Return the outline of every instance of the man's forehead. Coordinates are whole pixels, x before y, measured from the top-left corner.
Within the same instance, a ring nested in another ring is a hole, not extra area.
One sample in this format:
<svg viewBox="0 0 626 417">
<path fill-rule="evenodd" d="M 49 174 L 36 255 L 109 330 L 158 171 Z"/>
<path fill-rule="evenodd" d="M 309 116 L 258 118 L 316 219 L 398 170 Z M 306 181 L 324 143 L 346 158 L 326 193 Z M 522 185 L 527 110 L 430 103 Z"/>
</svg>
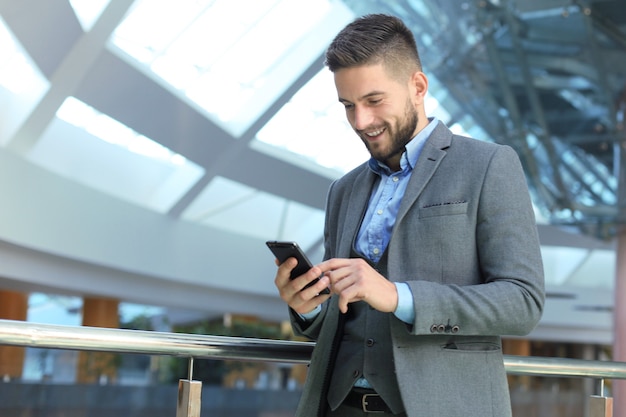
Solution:
<svg viewBox="0 0 626 417">
<path fill-rule="evenodd" d="M 334 73 L 334 78 L 339 100 L 342 101 L 346 100 L 351 101 L 366 99 L 373 96 L 387 94 L 390 90 L 398 87 L 397 81 L 389 76 L 380 65 L 371 66 L 352 67 L 339 70 Z"/>
</svg>

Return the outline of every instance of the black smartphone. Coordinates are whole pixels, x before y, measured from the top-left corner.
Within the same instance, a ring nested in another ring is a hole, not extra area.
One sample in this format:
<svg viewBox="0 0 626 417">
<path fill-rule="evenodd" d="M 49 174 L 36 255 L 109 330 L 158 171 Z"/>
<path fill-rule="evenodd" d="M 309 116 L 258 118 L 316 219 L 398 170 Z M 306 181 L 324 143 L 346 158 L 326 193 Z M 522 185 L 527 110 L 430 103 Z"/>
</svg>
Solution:
<svg viewBox="0 0 626 417">
<path fill-rule="evenodd" d="M 297 259 L 298 263 L 294 269 L 292 270 L 290 278 L 293 279 L 305 273 L 313 266 L 304 252 L 296 242 L 282 241 L 267 241 L 266 244 L 280 263 L 282 263 L 292 256 Z M 327 288 L 320 292 L 323 294 L 329 294 L 331 291 Z M 315 284 L 319 278 L 308 284 L 305 288 Z"/>
</svg>

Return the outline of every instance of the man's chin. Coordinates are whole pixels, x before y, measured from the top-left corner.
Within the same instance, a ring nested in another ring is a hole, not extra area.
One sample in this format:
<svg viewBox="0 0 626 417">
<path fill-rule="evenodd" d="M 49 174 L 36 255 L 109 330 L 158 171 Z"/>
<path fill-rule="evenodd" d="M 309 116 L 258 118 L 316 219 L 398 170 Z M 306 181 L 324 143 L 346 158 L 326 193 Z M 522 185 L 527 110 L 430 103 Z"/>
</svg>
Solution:
<svg viewBox="0 0 626 417">
<path fill-rule="evenodd" d="M 371 152 L 370 150 L 370 155 L 375 159 L 378 161 L 385 163 L 390 157 L 388 154 L 380 152 Z"/>
</svg>

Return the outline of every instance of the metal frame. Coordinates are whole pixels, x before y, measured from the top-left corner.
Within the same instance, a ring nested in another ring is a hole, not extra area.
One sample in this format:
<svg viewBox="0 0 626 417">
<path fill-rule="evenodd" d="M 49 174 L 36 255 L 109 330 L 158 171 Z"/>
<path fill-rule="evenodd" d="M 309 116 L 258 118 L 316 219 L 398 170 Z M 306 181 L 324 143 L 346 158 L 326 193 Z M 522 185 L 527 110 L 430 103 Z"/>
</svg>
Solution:
<svg viewBox="0 0 626 417">
<path fill-rule="evenodd" d="M 40 324 L 8 320 L 0 320 L 0 345 L 29 346 L 29 347 L 145 354 L 187 357 L 199 359 L 218 359 L 302 363 L 308 363 L 315 344 L 311 342 L 304 342 L 235 337 L 187 334 L 132 330 Z M 549 357 L 533 357 L 504 355 L 504 364 L 508 373 L 522 375 L 576 377 L 607 379 L 626 379 L 626 363 L 619 362 Z"/>
<path fill-rule="evenodd" d="M 194 358 L 219 359 L 273 362 L 308 363 L 315 344 L 311 342 L 304 342 L 249 338 L 171 333 L 147 331 L 40 324 L 8 320 L 0 320 L 0 345 L 24 346 L 42 348 L 78 350 L 190 357 L 190 372 L 188 380 L 181 380 L 179 386 L 180 398 L 188 398 L 190 401 L 179 401 L 177 417 L 199 416 L 199 389 L 196 381 L 192 381 L 191 370 Z M 504 355 L 504 364 L 508 374 L 562 377 L 578 377 L 603 379 L 626 379 L 626 363 L 619 362 L 548 357 L 532 357 Z M 612 399 L 603 398 L 600 409 L 605 410 L 607 400 L 612 406 Z M 590 414 L 594 416 L 611 414 Z M 593 407 L 598 407 L 595 401 Z"/>
</svg>

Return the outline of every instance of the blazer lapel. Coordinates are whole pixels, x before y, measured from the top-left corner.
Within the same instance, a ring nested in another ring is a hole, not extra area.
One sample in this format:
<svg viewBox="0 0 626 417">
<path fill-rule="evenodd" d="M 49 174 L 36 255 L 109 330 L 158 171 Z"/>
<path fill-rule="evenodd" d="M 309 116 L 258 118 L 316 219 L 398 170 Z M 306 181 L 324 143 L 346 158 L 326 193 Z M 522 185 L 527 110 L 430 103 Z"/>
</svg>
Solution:
<svg viewBox="0 0 626 417">
<path fill-rule="evenodd" d="M 348 207 L 345 213 L 350 213 L 355 215 L 347 215 L 344 221 L 340 246 L 338 249 L 338 256 L 349 257 L 354 242 L 369 202 L 370 195 L 374 184 L 377 178 L 375 172 L 374 174 L 365 163 L 362 170 L 354 182 L 351 193 L 349 195 Z"/>
<path fill-rule="evenodd" d="M 440 122 L 435 129 L 425 144 L 412 173 L 404 195 L 400 205 L 394 228 L 398 225 L 419 196 L 436 171 L 446 154 L 446 150 L 450 144 L 452 136 L 452 132 L 444 125 Z"/>
</svg>

